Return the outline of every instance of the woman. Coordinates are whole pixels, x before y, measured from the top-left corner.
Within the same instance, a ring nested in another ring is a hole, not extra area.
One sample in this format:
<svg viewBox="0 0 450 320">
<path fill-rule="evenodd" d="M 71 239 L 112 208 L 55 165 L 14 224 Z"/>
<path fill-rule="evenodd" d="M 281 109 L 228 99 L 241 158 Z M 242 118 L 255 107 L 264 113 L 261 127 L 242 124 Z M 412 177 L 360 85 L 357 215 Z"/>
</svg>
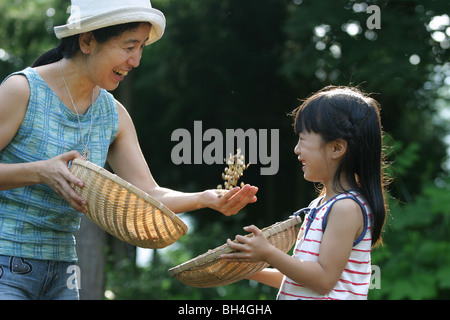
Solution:
<svg viewBox="0 0 450 320">
<path fill-rule="evenodd" d="M 84 213 L 86 201 L 72 188 L 72 183 L 83 187 L 83 182 L 68 170 L 69 162 L 78 156 L 102 166 L 107 162 L 116 174 L 156 198 L 176 213 L 208 207 L 227 215 L 234 215 L 247 204 L 256 201 L 257 188 L 247 185 L 242 188 L 235 188 L 219 198 L 214 190 L 192 193 L 184 193 L 160 187 L 153 178 L 140 149 L 133 123 L 125 108 L 105 90 L 114 90 L 132 69 L 138 67 L 144 46 L 157 41 L 163 34 L 166 20 L 161 12 L 152 8 L 149 0 L 122 1 L 118 0 L 97 1 L 73 0 L 68 24 L 55 28 L 55 33 L 61 41 L 59 46 L 40 57 L 33 66 L 8 77 L 0 87 L 0 198 L 0 298 L 35 299 L 77 299 L 77 291 L 66 288 L 67 266 L 76 261 L 73 233 L 79 228 L 79 212 Z"/>
</svg>

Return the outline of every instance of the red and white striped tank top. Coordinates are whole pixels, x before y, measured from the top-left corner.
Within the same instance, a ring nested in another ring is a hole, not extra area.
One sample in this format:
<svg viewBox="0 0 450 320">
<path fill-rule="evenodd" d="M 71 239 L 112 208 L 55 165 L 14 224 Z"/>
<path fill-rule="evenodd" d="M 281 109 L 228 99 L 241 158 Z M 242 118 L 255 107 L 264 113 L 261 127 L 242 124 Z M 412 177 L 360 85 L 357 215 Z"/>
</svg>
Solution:
<svg viewBox="0 0 450 320">
<path fill-rule="evenodd" d="M 362 208 L 364 219 L 364 229 L 360 237 L 355 241 L 348 261 L 341 275 L 334 288 L 327 295 L 322 295 L 312 290 L 297 283 L 285 276 L 282 282 L 277 299 L 282 300 L 309 299 L 337 300 L 350 299 L 367 299 L 371 276 L 371 211 L 364 198 L 358 192 L 350 191 L 338 195 L 320 206 L 316 206 L 322 198 L 315 199 L 308 208 L 300 210 L 310 210 L 305 217 L 304 222 L 300 230 L 298 239 L 294 249 L 293 256 L 298 260 L 318 262 L 320 246 L 326 225 L 327 216 L 334 203 L 340 200 L 349 198 L 355 200 Z"/>
</svg>

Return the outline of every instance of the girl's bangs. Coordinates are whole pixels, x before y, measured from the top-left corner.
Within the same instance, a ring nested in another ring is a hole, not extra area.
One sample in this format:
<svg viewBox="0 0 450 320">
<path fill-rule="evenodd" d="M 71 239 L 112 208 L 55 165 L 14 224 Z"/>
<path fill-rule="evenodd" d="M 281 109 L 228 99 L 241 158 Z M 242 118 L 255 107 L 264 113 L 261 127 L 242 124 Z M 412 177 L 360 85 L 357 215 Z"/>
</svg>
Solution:
<svg viewBox="0 0 450 320">
<path fill-rule="evenodd" d="M 306 132 L 311 133 L 309 132 L 320 133 L 320 127 L 319 123 L 320 119 L 320 108 L 317 99 L 312 101 L 308 101 L 302 104 L 297 110 L 295 116 L 294 130 L 296 134 L 300 134 L 302 132 Z"/>
</svg>

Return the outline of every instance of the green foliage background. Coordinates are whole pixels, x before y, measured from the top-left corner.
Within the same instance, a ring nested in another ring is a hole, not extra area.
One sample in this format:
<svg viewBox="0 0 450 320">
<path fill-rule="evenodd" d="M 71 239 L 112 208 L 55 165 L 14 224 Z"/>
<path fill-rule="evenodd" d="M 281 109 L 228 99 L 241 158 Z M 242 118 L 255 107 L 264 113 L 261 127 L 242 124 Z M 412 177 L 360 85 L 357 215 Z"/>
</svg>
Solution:
<svg viewBox="0 0 450 320">
<path fill-rule="evenodd" d="M 165 13 L 168 22 L 163 39 L 145 49 L 140 65 L 114 93 L 129 110 L 135 122 L 142 148 L 153 174 L 160 185 L 184 191 L 196 191 L 214 187 L 221 182 L 222 165 L 173 165 L 170 152 L 177 142 L 171 141 L 171 133 L 179 127 L 193 132 L 193 121 L 202 121 L 203 129 L 280 129 L 280 169 L 275 176 L 260 176 L 258 164 L 252 165 L 245 174 L 244 181 L 259 186 L 258 203 L 248 206 L 235 217 L 226 217 L 207 209 L 180 215 L 190 226 L 189 233 L 168 249 L 153 250 L 151 262 L 145 267 L 137 266 L 133 257 L 119 258 L 109 247 L 105 249 L 108 255 L 106 290 L 108 298 L 123 299 L 275 299 L 276 290 L 248 281 L 210 289 L 198 289 L 185 286 L 169 276 L 167 269 L 219 245 L 242 230 L 243 226 L 250 223 L 263 227 L 286 218 L 298 208 L 306 206 L 315 196 L 314 186 L 304 181 L 293 151 L 296 142 L 289 113 L 308 95 L 326 85 L 355 85 L 372 94 L 382 104 L 382 122 L 386 133 L 388 172 L 393 181 L 390 186 L 390 217 L 385 230 L 384 245 L 374 250 L 372 258 L 381 271 L 381 288 L 370 290 L 370 299 L 450 299 L 450 184 L 445 140 L 448 134 L 450 102 L 449 22 L 432 28 L 430 22 L 436 17 L 450 14 L 450 6 L 446 0 L 397 0 L 369 1 L 297 0 L 291 1 L 269 0 L 153 0 L 152 5 Z M 65 23 L 68 1 L 44 0 L 0 0 L 0 75 L 2 79 L 10 73 L 30 65 L 41 53 L 57 45 L 57 40 L 52 33 L 53 26 Z M 379 6 L 381 13 L 381 29 L 369 30 L 366 25 L 369 14 L 364 11 L 371 3 Z M 416 65 L 411 57 L 420 57 L 420 62 Z"/>
</svg>

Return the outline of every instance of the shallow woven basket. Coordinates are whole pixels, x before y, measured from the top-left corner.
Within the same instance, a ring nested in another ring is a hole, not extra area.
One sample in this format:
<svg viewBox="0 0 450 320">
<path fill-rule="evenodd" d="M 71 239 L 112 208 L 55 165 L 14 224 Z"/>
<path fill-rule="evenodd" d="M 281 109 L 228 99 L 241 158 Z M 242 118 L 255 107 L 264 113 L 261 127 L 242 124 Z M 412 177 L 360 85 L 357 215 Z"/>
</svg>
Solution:
<svg viewBox="0 0 450 320">
<path fill-rule="evenodd" d="M 236 282 L 256 273 L 267 267 L 269 264 L 262 262 L 243 262 L 227 261 L 220 258 L 220 254 L 234 252 L 226 243 L 173 268 L 169 269 L 169 274 L 183 283 L 194 287 L 203 288 L 220 286 Z M 297 216 L 291 216 L 288 220 L 276 223 L 262 230 L 269 243 L 286 253 L 291 249 L 295 242 L 298 234 L 301 218 Z M 254 234 L 247 234 L 246 237 L 252 237 Z"/>
<path fill-rule="evenodd" d="M 70 168 L 72 173 L 84 182 L 85 186 L 81 188 L 74 186 L 74 188 L 87 202 L 85 215 L 101 228 L 117 238 L 130 244 L 145 248 L 163 248 L 175 242 L 187 232 L 187 227 L 172 211 L 143 191 L 105 169 L 90 162 L 77 158 L 72 161 Z"/>
</svg>

